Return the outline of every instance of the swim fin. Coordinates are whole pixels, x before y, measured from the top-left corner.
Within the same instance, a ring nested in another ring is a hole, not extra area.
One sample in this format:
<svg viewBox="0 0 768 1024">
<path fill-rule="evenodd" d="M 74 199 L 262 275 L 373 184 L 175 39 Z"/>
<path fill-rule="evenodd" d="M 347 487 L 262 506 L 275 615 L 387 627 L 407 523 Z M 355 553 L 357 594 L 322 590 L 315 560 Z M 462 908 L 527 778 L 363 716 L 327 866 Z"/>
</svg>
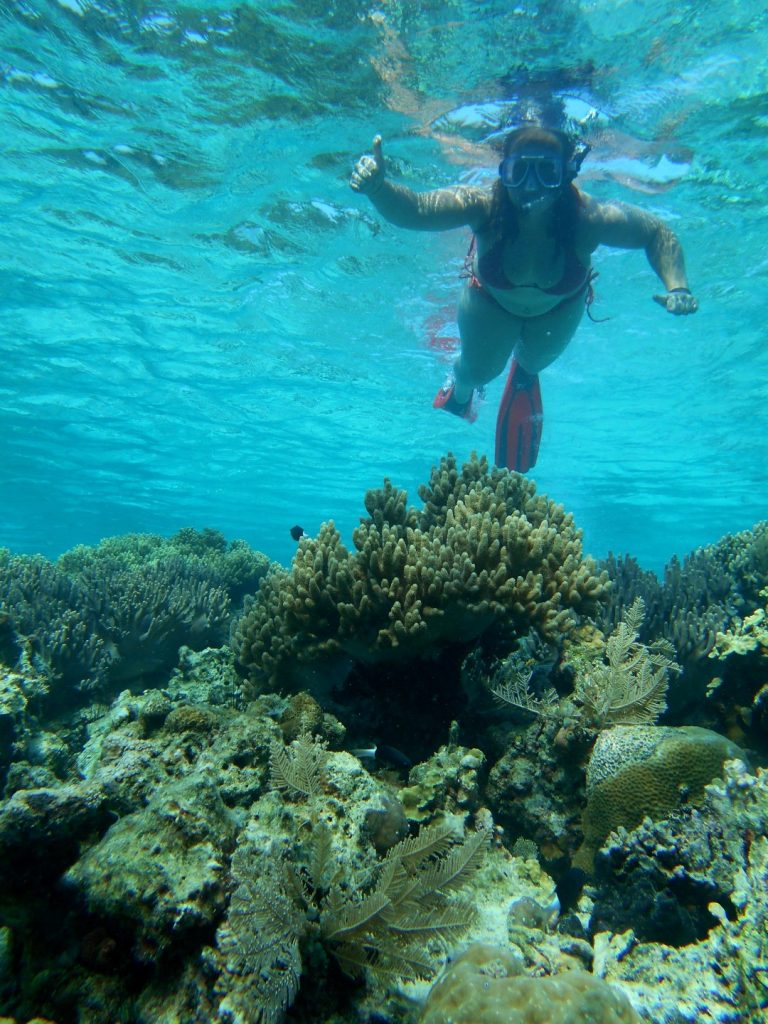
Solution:
<svg viewBox="0 0 768 1024">
<path fill-rule="evenodd" d="M 437 393 L 433 401 L 433 408 L 439 408 L 465 419 L 471 423 L 475 421 L 478 413 L 477 409 L 473 406 L 474 392 L 466 402 L 460 404 L 456 399 L 454 393 L 455 386 L 453 381 L 449 379 L 449 382 L 442 386 Z"/>
<path fill-rule="evenodd" d="M 525 473 L 536 464 L 543 421 L 543 410 L 538 375 L 528 373 L 513 359 L 499 408 L 496 427 L 495 461 L 498 466 Z"/>
</svg>

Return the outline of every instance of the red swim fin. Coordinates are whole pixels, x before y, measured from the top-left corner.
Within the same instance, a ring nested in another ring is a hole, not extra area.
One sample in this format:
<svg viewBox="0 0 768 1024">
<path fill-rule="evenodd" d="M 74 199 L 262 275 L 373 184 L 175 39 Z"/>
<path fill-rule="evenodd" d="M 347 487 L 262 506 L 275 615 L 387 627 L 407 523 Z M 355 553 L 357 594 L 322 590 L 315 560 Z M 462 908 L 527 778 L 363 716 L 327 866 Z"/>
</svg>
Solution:
<svg viewBox="0 0 768 1024">
<path fill-rule="evenodd" d="M 497 466 L 525 473 L 536 464 L 543 421 L 543 410 L 538 375 L 528 373 L 513 359 L 498 413 L 496 429 L 495 461 Z"/>
</svg>

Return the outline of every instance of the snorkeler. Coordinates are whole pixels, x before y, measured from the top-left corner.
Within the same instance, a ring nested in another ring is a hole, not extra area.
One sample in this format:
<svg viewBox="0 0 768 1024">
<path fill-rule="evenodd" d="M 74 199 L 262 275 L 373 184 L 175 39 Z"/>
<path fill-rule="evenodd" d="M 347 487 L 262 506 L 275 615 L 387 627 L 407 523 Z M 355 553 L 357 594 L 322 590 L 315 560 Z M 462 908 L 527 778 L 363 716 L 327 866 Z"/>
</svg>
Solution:
<svg viewBox="0 0 768 1024">
<path fill-rule="evenodd" d="M 374 137 L 372 154 L 360 157 L 349 180 L 353 191 L 366 194 L 381 215 L 398 227 L 435 231 L 469 226 L 474 234 L 465 265 L 466 284 L 459 298 L 457 319 L 462 346 L 450 381 L 439 390 L 433 405 L 471 421 L 477 416 L 472 404 L 475 391 L 502 373 L 511 354 L 513 359 L 497 417 L 495 463 L 524 473 L 536 464 L 543 416 L 538 374 L 565 350 L 593 297 L 591 254 L 600 245 L 644 249 L 650 265 L 662 282 L 667 293 L 652 298 L 674 316 L 694 313 L 699 306 L 688 287 L 682 249 L 676 236 L 663 221 L 637 207 L 619 202 L 600 202 L 572 184 L 589 147 L 567 133 L 527 123 L 511 131 L 505 139 L 498 179 L 488 188 L 458 186 L 419 193 L 386 179 L 381 136 Z"/>
</svg>

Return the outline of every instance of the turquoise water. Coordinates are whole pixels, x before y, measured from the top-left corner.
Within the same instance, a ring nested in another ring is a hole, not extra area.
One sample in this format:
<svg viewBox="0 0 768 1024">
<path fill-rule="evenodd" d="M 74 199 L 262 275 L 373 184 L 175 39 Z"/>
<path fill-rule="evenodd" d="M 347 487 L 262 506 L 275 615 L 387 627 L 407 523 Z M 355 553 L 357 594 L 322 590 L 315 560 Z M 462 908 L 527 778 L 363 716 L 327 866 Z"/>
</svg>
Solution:
<svg viewBox="0 0 768 1024">
<path fill-rule="evenodd" d="M 546 417 L 536 482 L 576 515 L 590 553 L 631 552 L 648 569 L 765 517 L 768 456 L 768 281 L 765 155 L 768 142 L 768 18 L 760 2 L 471 2 L 319 2 L 173 5 L 39 1 L 0 5 L 2 173 L 0 424 L 0 545 L 54 557 L 73 545 L 128 531 L 172 533 L 184 525 L 215 527 L 287 563 L 294 548 L 288 529 L 297 522 L 311 532 L 332 517 L 347 540 L 363 511 L 363 493 L 387 476 L 412 495 L 443 453 L 493 452 L 495 412 L 503 381 L 496 381 L 474 426 L 431 409 L 451 355 L 430 342 L 430 324 L 448 338 L 467 234 L 419 235 L 389 226 L 346 184 L 354 161 L 381 131 L 393 174 L 417 189 L 486 178 L 497 159 L 485 141 L 526 89 L 556 90 L 581 114 L 592 112 L 594 150 L 583 167 L 582 186 L 597 196 L 635 202 L 667 219 L 681 237 L 700 313 L 673 319 L 650 300 L 659 287 L 641 252 L 598 251 L 598 325 L 585 321 L 567 352 L 541 378 Z"/>
</svg>

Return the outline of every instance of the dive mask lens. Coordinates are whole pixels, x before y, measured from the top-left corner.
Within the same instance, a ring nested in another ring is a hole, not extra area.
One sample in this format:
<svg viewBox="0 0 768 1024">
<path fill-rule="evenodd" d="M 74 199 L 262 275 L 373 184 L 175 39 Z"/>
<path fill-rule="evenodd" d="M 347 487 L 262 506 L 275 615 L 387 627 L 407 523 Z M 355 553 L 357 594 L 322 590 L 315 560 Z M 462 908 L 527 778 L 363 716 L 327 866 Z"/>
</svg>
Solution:
<svg viewBox="0 0 768 1024">
<path fill-rule="evenodd" d="M 527 156 L 513 156 L 505 157 L 499 167 L 499 174 L 505 187 L 518 188 L 524 184 L 529 174 L 533 172 L 540 186 L 547 189 L 559 188 L 563 180 L 563 171 L 562 160 L 557 157 Z"/>
<path fill-rule="evenodd" d="M 557 158 L 539 158 L 534 164 L 537 176 L 541 185 L 546 188 L 558 188 L 562 185 L 563 175 L 562 159 Z"/>
</svg>

